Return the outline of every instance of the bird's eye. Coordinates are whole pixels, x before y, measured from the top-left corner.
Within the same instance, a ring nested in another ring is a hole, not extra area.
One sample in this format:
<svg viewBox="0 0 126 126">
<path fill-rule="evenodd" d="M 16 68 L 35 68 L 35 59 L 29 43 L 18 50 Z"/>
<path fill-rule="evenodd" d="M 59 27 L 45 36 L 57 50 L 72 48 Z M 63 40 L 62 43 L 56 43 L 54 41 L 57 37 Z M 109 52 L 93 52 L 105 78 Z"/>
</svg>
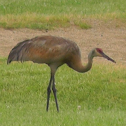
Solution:
<svg viewBox="0 0 126 126">
<path fill-rule="evenodd" d="M 98 48 L 95 49 L 100 53 L 103 53 L 102 49 Z"/>
</svg>

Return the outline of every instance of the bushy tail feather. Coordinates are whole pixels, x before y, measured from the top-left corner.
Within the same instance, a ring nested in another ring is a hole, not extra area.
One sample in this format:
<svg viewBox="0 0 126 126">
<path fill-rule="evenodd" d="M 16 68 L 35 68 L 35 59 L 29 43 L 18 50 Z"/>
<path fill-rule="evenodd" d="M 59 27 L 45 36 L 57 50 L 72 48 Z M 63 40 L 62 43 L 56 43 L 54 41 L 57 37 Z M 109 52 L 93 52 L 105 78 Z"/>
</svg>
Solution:
<svg viewBox="0 0 126 126">
<path fill-rule="evenodd" d="M 23 54 L 23 50 L 27 49 L 25 47 L 25 45 L 31 40 L 25 40 L 25 41 L 18 43 L 10 52 L 8 57 L 7 64 L 11 63 L 13 61 L 23 61 L 22 58 Z"/>
</svg>

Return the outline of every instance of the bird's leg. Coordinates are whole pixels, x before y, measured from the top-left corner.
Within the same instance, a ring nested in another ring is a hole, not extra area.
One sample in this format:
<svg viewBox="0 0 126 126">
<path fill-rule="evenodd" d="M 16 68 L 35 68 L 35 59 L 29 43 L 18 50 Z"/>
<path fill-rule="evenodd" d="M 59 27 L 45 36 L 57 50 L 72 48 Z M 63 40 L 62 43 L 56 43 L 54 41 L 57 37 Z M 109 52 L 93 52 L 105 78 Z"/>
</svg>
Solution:
<svg viewBox="0 0 126 126">
<path fill-rule="evenodd" d="M 49 104 L 49 100 L 51 91 L 51 85 L 52 81 L 53 77 L 52 79 L 52 73 L 50 79 L 50 80 L 47 90 L 47 105 L 46 110 L 48 111 Z"/>
<path fill-rule="evenodd" d="M 55 79 L 53 75 L 53 83 L 52 88 L 55 99 L 56 107 L 58 112 L 59 112 L 58 101 L 57 102 L 57 97 L 56 93 L 57 91 L 55 87 Z"/>
</svg>

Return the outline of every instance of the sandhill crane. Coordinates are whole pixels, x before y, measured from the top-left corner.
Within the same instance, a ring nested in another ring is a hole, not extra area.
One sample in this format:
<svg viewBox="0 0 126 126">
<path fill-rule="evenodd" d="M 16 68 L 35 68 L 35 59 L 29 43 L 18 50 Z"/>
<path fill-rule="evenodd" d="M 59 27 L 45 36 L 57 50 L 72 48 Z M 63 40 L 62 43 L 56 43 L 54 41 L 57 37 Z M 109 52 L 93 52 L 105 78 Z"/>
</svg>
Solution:
<svg viewBox="0 0 126 126">
<path fill-rule="evenodd" d="M 86 66 L 83 66 L 81 59 L 81 55 L 80 50 L 76 43 L 70 40 L 65 39 L 61 37 L 49 36 L 42 36 L 27 40 L 26 40 L 17 44 L 10 52 L 9 56 L 8 57 L 7 64 L 11 63 L 13 61 L 22 61 L 20 62 L 27 61 L 32 61 L 35 63 L 44 63 L 48 65 L 50 67 L 51 73 L 49 84 L 47 90 L 47 104 L 46 109 L 48 112 L 49 105 L 49 101 L 51 90 L 51 85 L 55 99 L 57 111 L 59 111 L 57 99 L 55 84 L 55 75 L 57 68 L 66 63 L 68 66 L 76 71 L 81 72 L 86 72 L 90 70 L 92 66 L 93 58 L 97 56 L 106 58 L 107 59 L 115 63 L 115 61 L 103 53 L 102 49 L 98 48 L 94 48 L 93 51 L 92 49 L 88 56 L 88 62 Z"/>
</svg>

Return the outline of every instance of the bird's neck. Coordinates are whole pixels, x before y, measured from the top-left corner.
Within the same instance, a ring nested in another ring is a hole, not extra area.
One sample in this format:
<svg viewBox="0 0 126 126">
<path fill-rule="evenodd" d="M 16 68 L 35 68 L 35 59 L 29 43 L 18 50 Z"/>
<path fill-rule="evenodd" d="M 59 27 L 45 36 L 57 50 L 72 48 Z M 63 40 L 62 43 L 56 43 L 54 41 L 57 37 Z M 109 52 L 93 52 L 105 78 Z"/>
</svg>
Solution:
<svg viewBox="0 0 126 126">
<path fill-rule="evenodd" d="M 82 73 L 89 71 L 92 67 L 93 60 L 88 60 L 88 63 L 84 66 L 83 64 L 79 72 L 83 72 Z"/>
<path fill-rule="evenodd" d="M 88 62 L 85 66 L 81 63 L 83 62 L 80 62 L 77 69 L 75 70 L 82 73 L 89 71 L 91 69 L 93 61 L 93 58 L 92 53 L 89 53 L 88 58 Z"/>
</svg>

